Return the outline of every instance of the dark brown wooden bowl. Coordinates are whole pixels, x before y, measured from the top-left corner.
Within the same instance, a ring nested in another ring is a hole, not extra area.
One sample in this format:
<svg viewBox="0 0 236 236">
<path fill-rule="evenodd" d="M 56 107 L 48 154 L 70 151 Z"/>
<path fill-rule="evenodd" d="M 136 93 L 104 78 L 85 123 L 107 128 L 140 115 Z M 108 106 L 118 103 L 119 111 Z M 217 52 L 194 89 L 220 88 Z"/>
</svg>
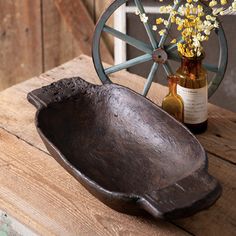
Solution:
<svg viewBox="0 0 236 236">
<path fill-rule="evenodd" d="M 38 131 L 48 150 L 56 160 L 95 196 L 113 209 L 131 214 L 137 214 L 145 210 L 156 218 L 173 219 L 189 216 L 213 204 L 220 195 L 221 191 L 219 183 L 207 173 L 207 157 L 203 148 L 195 137 L 182 125 L 153 103 L 128 88 L 113 84 L 98 86 L 90 84 L 79 78 L 65 79 L 34 91 L 28 94 L 28 100 L 37 107 L 36 124 Z"/>
</svg>

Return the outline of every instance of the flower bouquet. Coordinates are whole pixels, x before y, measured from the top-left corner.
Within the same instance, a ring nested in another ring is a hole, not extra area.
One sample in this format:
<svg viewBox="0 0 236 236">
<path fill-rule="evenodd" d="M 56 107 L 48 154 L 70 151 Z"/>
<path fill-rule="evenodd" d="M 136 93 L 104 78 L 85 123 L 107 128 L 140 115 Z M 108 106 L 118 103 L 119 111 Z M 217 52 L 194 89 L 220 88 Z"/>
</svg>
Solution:
<svg viewBox="0 0 236 236">
<path fill-rule="evenodd" d="M 181 65 L 174 75 L 168 77 L 169 83 L 169 94 L 164 98 L 162 106 L 164 110 L 165 110 L 177 119 L 185 124 L 192 132 L 197 133 L 203 132 L 207 129 L 208 117 L 207 105 L 208 103 L 208 89 L 207 72 L 202 65 L 202 61 L 205 55 L 204 50 L 203 43 L 209 40 L 212 31 L 220 27 L 219 15 L 220 16 L 226 15 L 236 11 L 236 0 L 229 2 L 225 0 L 216 1 L 218 0 L 205 1 L 197 0 L 174 0 L 172 5 L 160 6 L 160 13 L 165 14 L 169 14 L 169 18 L 167 19 L 161 17 L 157 18 L 155 23 L 153 26 L 153 30 L 158 32 L 159 36 L 171 35 L 170 29 L 170 25 L 174 25 L 181 35 L 180 39 L 172 38 L 170 43 L 177 45 L 178 52 L 181 59 Z M 147 22 L 148 18 L 146 14 L 142 14 L 137 10 L 136 14 L 139 15 L 142 22 Z"/>
</svg>

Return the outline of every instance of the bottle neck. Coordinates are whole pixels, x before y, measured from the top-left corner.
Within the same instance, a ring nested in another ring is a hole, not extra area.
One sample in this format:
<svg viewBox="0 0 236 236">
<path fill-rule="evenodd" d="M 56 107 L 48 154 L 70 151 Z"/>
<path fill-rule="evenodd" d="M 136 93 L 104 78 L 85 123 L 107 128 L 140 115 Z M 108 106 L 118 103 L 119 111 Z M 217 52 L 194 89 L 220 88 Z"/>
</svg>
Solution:
<svg viewBox="0 0 236 236">
<path fill-rule="evenodd" d="M 169 79 L 168 83 L 169 87 L 168 85 L 169 89 L 169 93 L 173 95 L 177 95 L 177 82 L 172 80 L 173 79 Z"/>
<path fill-rule="evenodd" d="M 181 70 L 185 72 L 183 73 L 190 75 L 191 80 L 192 79 L 194 79 L 198 78 L 201 72 L 202 67 L 202 63 L 203 57 L 193 58 L 182 57 L 181 60 Z"/>
</svg>

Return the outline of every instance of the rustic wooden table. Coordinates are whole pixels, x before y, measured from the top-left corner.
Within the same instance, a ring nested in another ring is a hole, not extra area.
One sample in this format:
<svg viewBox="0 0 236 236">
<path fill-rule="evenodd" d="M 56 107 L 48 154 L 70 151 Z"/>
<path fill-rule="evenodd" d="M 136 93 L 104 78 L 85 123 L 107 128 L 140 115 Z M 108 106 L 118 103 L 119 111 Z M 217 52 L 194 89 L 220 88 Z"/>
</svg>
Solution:
<svg viewBox="0 0 236 236">
<path fill-rule="evenodd" d="M 79 76 L 93 83 L 100 83 L 93 68 L 91 59 L 85 56 L 81 56 L 65 64 L 46 73 L 10 88 L 0 93 L 0 212 L 5 212 L 15 219 L 19 227 L 19 222 L 40 235 L 121 235 L 208 235 L 221 236 L 236 235 L 236 114 L 209 104 L 209 129 L 205 134 L 197 136 L 208 152 L 209 160 L 209 170 L 221 183 L 223 187 L 223 194 L 214 206 L 191 217 L 173 222 L 165 222 L 139 217 L 130 216 L 119 213 L 109 208 L 92 196 L 49 155 L 37 133 L 34 124 L 35 108 L 27 102 L 26 97 L 27 93 L 34 89 L 50 83 L 59 79 L 75 76 Z M 121 72 L 114 76 L 114 80 L 137 91 L 141 91 L 144 83 L 144 79 L 126 72 Z M 155 84 L 151 89 L 149 98 L 159 104 L 167 89 Z"/>
</svg>

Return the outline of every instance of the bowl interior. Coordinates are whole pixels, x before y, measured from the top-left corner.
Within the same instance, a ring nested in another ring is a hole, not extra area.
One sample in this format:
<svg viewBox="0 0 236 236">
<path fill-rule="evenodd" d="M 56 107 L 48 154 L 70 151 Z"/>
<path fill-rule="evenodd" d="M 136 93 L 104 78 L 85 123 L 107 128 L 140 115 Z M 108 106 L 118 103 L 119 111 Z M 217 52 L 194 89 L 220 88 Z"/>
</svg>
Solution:
<svg viewBox="0 0 236 236">
<path fill-rule="evenodd" d="M 204 165 L 206 161 L 205 153 L 203 149 L 196 139 L 181 125 L 155 105 L 146 99 L 127 89 L 113 85 L 103 86 L 103 92 L 99 93 L 95 96 L 87 96 L 83 94 L 78 94 L 76 98 L 56 103 L 48 107 L 41 110 L 38 116 L 38 125 L 44 135 L 60 152 L 68 161 L 82 173 L 105 189 L 117 192 L 125 192 L 131 194 L 137 194 L 147 192 L 164 188 L 189 175 Z"/>
</svg>

